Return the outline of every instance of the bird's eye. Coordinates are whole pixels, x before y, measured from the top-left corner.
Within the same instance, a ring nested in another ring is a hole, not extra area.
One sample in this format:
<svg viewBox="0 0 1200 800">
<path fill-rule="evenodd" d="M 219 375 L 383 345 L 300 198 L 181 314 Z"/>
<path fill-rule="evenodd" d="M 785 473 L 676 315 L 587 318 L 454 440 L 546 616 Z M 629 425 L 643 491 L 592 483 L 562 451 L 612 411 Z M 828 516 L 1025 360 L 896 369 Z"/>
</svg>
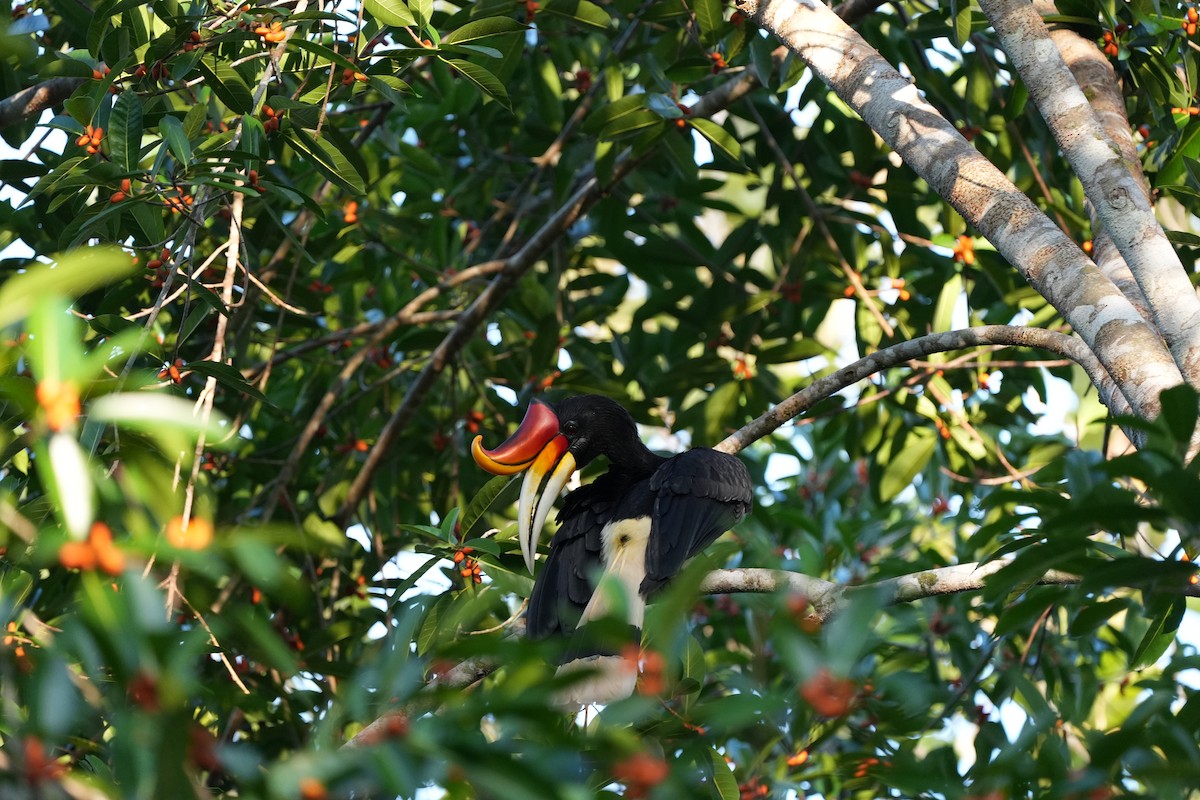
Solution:
<svg viewBox="0 0 1200 800">
<path fill-rule="evenodd" d="M 562 433 L 569 437 L 573 436 L 578 433 L 578 424 L 574 421 L 567 421 L 562 426 Z"/>
</svg>

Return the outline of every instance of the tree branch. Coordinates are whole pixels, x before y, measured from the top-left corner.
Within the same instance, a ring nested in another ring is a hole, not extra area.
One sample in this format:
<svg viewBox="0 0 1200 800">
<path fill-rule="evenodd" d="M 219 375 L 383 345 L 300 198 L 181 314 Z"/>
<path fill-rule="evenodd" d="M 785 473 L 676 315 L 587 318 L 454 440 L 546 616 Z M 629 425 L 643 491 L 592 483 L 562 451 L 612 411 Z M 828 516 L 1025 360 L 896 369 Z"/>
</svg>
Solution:
<svg viewBox="0 0 1200 800">
<path fill-rule="evenodd" d="M 1124 98 L 1113 67 L 1093 41 L 1085 38 L 1068 27 L 1050 27 L 1050 36 L 1085 95 L 1108 136 L 1118 149 L 1124 165 L 1145 194 L 1149 197 L 1150 191 L 1130 130 L 1130 124 L 1126 114 Z M 1093 258 L 1101 269 L 1129 299 L 1142 316 L 1149 321 L 1153 319 L 1149 306 L 1130 269 L 1104 226 L 1094 205 L 1088 202 L 1087 208 L 1093 227 Z M 1043 17 L 1059 13 L 1052 0 L 1035 0 L 1035 7 Z"/>
<path fill-rule="evenodd" d="M 724 452 L 735 453 L 768 434 L 828 397 L 874 374 L 932 354 L 970 347 L 991 345 L 1033 347 L 1050 351 L 1070 359 L 1081 366 L 1100 390 L 1105 404 L 1116 414 L 1129 414 L 1129 407 L 1095 356 L 1079 338 L 1038 328 L 995 325 L 926 335 L 882 349 L 813 382 L 729 436 L 714 448 Z"/>
<path fill-rule="evenodd" d="M 58 105 L 70 97 L 73 92 L 88 79 L 80 77 L 60 77 L 53 78 L 18 92 L 0 101 L 0 130 L 20 123 L 31 117 L 38 115 L 45 109 Z"/>
<path fill-rule="evenodd" d="M 654 153 L 650 151 L 642 156 L 624 158 L 615 165 L 609 184 L 603 185 L 593 176 L 585 180 L 565 204 L 541 225 L 521 249 L 502 261 L 502 266 L 484 291 L 463 311 L 454 327 L 434 350 L 428 362 L 409 387 L 400 405 L 385 424 L 350 487 L 336 518 L 339 524 L 348 524 L 355 510 L 365 495 L 375 472 L 380 466 L 397 434 L 406 426 L 439 376 L 516 283 L 550 248 L 566 231 L 617 184 Z M 757 80 L 729 80 L 692 106 L 691 115 L 708 117 L 744 96 L 757 86 Z"/>
<path fill-rule="evenodd" d="M 532 268 L 553 243 L 590 208 L 604 196 L 605 189 L 593 176 L 585 181 L 566 203 L 546 221 L 522 248 L 504 261 L 504 265 L 482 293 L 464 310 L 455 326 L 434 350 L 428 362 L 409 387 L 402 402 L 383 427 L 349 489 L 337 517 L 338 524 L 348 524 L 395 437 L 408 423 L 428 392 L 447 365 L 474 334 L 523 274 Z M 626 158 L 613 169 L 613 183 L 620 181 L 644 159 Z"/>
<path fill-rule="evenodd" d="M 923 98 L 917 88 L 819 0 L 741 0 L 740 8 L 764 28 L 777 36 L 872 127 L 894 150 L 919 175 L 997 247 L 998 251 L 1066 318 L 1114 378 L 1135 413 L 1151 419 L 1159 412 L 1158 393 L 1182 381 L 1181 372 L 1158 336 L 1111 281 L 1039 209 Z"/>
<path fill-rule="evenodd" d="M 982 563 L 976 562 L 930 569 L 866 584 L 847 586 L 789 571 L 758 568 L 719 569 L 707 573 L 698 590 L 703 594 L 770 593 L 785 592 L 803 595 L 808 601 L 812 617 L 819 622 L 825 622 L 844 605 L 847 596 L 863 592 L 881 592 L 886 605 L 898 605 L 933 597 L 981 590 L 989 577 L 1011 563 L 1011 558 Z M 490 657 L 469 659 L 433 676 L 425 688 L 465 688 L 495 672 L 503 665 Z M 343 747 L 359 747 L 377 744 L 396 735 L 397 726 L 403 723 L 411 707 L 389 709 L 345 743 Z M 1056 570 L 1049 570 L 1037 581 L 1038 585 L 1072 585 L 1079 582 L 1078 576 Z M 1181 588 L 1181 594 L 1191 597 L 1200 596 L 1200 587 L 1189 585 Z M 520 634 L 524 627 L 519 625 L 512 629 L 512 634 Z"/>
<path fill-rule="evenodd" d="M 1144 186 L 1135 179 L 1120 152 L 1106 134 L 1087 97 L 1068 68 L 1038 12 L 1026 0 L 981 0 L 981 8 L 991 21 L 1009 57 L 1084 188 L 1086 194 L 1132 272 L 1186 382 L 1200 389 L 1200 301 L 1178 256 L 1155 217 Z"/>
</svg>

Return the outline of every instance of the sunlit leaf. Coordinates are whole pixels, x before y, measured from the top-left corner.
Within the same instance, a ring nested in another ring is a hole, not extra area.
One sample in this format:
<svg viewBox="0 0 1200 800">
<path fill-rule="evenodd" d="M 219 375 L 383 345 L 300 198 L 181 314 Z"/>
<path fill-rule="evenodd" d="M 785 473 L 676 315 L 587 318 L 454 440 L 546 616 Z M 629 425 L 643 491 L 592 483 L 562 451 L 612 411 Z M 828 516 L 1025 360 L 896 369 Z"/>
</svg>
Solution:
<svg viewBox="0 0 1200 800">
<path fill-rule="evenodd" d="M 369 16 L 377 20 L 383 25 L 397 27 L 405 27 L 417 25 L 417 21 L 410 11 L 408 6 L 401 0 L 365 0 L 364 9 Z"/>
<path fill-rule="evenodd" d="M 110 156 L 117 167 L 126 172 L 135 170 L 138 164 L 141 144 L 143 124 L 142 119 L 143 115 L 141 101 L 137 94 L 127 91 L 119 95 L 114 103 L 109 124 Z"/>
<path fill-rule="evenodd" d="M 65 295 L 79 295 L 95 289 L 133 273 L 137 268 L 127 253 L 113 247 L 100 246 L 80 249 L 57 257 L 53 264 L 33 264 L 25 271 L 6 280 L 0 288 L 0 328 L 24 318 L 33 306 L 34 300 L 51 291 Z"/>
</svg>

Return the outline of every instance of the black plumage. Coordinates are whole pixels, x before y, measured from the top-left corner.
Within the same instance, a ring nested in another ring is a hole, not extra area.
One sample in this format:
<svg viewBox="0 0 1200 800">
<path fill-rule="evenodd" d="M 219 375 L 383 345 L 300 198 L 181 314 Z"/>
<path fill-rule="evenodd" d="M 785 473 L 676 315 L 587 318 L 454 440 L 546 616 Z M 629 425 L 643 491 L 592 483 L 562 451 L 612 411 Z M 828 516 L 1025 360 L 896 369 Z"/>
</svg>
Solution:
<svg viewBox="0 0 1200 800">
<path fill-rule="evenodd" d="M 527 631 L 534 639 L 573 632 L 593 593 L 596 579 L 604 569 L 602 531 L 607 524 L 619 520 L 649 517 L 651 527 L 640 593 L 647 598 L 667 583 L 690 557 L 694 557 L 749 512 L 753 491 L 747 469 L 736 457 L 706 448 L 697 448 L 668 458 L 654 454 L 639 440 L 632 417 L 611 399 L 597 396 L 580 396 L 554 405 L 563 430 L 571 420 L 589 432 L 579 445 L 579 466 L 602 454 L 609 458 L 609 470 L 566 496 L 557 518 L 561 526 L 550 543 L 549 555 L 535 583 L 527 614 Z"/>
<path fill-rule="evenodd" d="M 571 641 L 559 673 L 580 673 L 583 678 L 557 696 L 563 708 L 626 697 L 633 689 L 637 661 L 626 649 L 639 639 L 646 599 L 664 587 L 692 558 L 748 513 L 753 497 L 748 471 L 737 457 L 702 447 L 669 458 L 653 453 L 641 442 L 632 416 L 615 401 L 599 395 L 569 397 L 552 405 L 535 400 L 517 432 L 496 450 L 484 450 L 478 437 L 472 445 L 474 457 L 482 467 L 497 474 L 527 473 L 521 490 L 519 532 L 522 551 L 532 571 L 539 532 L 556 498 L 573 472 L 602 456 L 608 458 L 608 471 L 567 495 L 557 516 L 561 526 L 551 541 L 546 561 L 537 575 L 526 616 L 528 635 L 534 638 L 560 637 Z M 612 595 L 597 589 L 601 580 L 613 581 L 623 590 L 626 630 L 618 642 L 597 641 L 579 633 L 616 610 Z"/>
</svg>

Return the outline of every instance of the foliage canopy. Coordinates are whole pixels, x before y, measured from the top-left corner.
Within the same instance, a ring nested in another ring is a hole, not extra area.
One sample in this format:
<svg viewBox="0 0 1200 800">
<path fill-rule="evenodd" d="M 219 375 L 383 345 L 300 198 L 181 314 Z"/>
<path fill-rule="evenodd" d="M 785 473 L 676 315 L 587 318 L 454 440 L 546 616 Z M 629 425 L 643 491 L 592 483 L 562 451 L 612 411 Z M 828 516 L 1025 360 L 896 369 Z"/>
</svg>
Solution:
<svg viewBox="0 0 1200 800">
<path fill-rule="evenodd" d="M 539 393 L 604 392 L 630 407 L 655 448 L 714 443 L 846 360 L 933 332 L 990 324 L 1068 331 L 1063 315 L 823 83 L 744 14 L 715 0 L 369 1 L 356 4 L 40 0 L 15 6 L 0 40 L 0 134 L 17 154 L 0 162 L 0 327 L 0 614 L 7 626 L 1 654 L 0 794 L 22 798 L 596 797 L 1184 797 L 1200 790 L 1200 658 L 1175 633 L 1185 614 L 1197 541 L 1196 394 L 1184 387 L 1161 394 L 1162 416 L 1111 417 L 1084 371 L 1061 353 L 1009 347 L 926 353 L 806 408 L 806 415 L 742 451 L 759 490 L 755 512 L 652 606 L 640 693 L 577 725 L 551 709 L 553 647 L 511 635 L 529 587 L 511 525 L 512 486 L 474 469 L 468 443 L 480 431 L 499 438 Z M 1072 240 L 1105 249 L 1079 183 L 978 5 L 843 5 L 841 15 Z M 1187 229 L 1199 209 L 1196 13 L 1147 2 L 1064 0 L 1050 20 L 1111 62 L 1124 94 L 1125 134 L 1152 188 L 1171 243 L 1190 273 L 1200 239 Z M 792 590 L 705 594 L 710 568 L 793 572 Z M 989 575 L 954 584 L 954 566 L 981 562 Z M 1046 423 L 1047 405 L 1069 408 L 1065 430 Z M 1142 445 L 1124 454 L 1108 440 L 1124 430 Z"/>
</svg>

